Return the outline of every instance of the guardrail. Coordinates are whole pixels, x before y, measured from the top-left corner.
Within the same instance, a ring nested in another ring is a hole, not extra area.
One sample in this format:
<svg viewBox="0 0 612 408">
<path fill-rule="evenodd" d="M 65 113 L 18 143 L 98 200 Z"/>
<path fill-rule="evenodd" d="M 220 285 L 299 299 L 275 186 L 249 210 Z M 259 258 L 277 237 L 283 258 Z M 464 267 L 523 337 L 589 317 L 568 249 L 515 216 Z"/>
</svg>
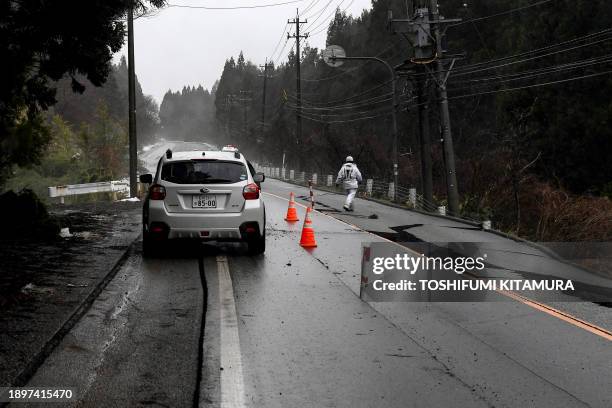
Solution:
<svg viewBox="0 0 612 408">
<path fill-rule="evenodd" d="M 418 194 L 416 188 L 413 187 L 395 186 L 395 183 L 374 179 L 366 179 L 364 184 L 360 187 L 361 197 L 379 199 L 385 201 L 393 202 L 394 201 L 409 208 L 426 213 L 447 216 L 447 211 L 446 206 L 431 202 L 425 200 L 423 196 Z M 336 177 L 332 174 L 323 174 L 311 173 L 278 167 L 256 165 L 257 171 L 263 172 L 267 177 L 274 178 L 293 183 L 306 185 L 310 181 L 315 186 L 330 189 L 334 188 Z M 468 217 L 464 215 L 460 217 L 455 217 L 469 222 L 479 224 L 484 229 L 492 229 L 492 225 L 490 220 L 478 219 Z"/>
<path fill-rule="evenodd" d="M 50 198 L 60 197 L 60 204 L 64 204 L 64 197 L 77 195 L 97 193 L 113 193 L 113 199 L 116 199 L 118 193 L 125 193 L 129 194 L 130 190 L 129 181 L 125 179 L 123 180 L 78 184 L 54 186 L 48 187 L 48 193 Z M 142 191 L 143 185 L 138 182 L 138 188 L 139 196 Z"/>
</svg>

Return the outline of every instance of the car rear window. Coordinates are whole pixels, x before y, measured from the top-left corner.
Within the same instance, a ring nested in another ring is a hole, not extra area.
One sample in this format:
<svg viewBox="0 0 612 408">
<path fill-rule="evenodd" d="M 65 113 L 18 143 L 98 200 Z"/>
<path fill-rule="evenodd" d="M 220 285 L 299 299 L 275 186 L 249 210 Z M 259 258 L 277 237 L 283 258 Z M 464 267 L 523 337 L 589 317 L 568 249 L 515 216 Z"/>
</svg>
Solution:
<svg viewBox="0 0 612 408">
<path fill-rule="evenodd" d="M 244 163 L 228 161 L 206 160 L 182 161 L 172 162 L 164 164 L 162 168 L 161 179 L 172 183 L 181 184 L 216 184 L 235 183 L 247 180 L 247 169 Z"/>
</svg>

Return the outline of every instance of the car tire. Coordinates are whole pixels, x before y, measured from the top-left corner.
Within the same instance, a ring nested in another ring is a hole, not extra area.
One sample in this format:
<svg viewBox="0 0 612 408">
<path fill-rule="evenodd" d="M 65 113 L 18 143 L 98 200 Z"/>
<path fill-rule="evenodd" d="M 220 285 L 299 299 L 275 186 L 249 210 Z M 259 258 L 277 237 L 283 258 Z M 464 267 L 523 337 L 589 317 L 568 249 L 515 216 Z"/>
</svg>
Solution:
<svg viewBox="0 0 612 408">
<path fill-rule="evenodd" d="M 262 236 L 258 236 L 249 240 L 248 243 L 248 251 L 249 255 L 259 255 L 264 253 L 265 251 L 266 246 L 265 239 L 265 231 Z"/>
<path fill-rule="evenodd" d="M 143 257 L 147 258 L 151 258 L 156 256 L 158 255 L 159 247 L 156 242 L 154 242 L 151 238 L 148 233 L 144 232 L 143 233 L 143 239 L 142 243 Z"/>
</svg>

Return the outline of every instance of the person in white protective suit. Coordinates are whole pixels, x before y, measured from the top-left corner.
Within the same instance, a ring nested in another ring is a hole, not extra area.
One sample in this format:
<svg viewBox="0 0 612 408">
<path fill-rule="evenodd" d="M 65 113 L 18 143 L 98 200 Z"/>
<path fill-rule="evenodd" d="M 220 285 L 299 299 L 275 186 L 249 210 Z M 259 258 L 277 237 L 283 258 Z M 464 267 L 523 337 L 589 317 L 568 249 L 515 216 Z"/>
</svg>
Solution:
<svg viewBox="0 0 612 408">
<path fill-rule="evenodd" d="M 346 191 L 347 195 L 345 203 L 343 207 L 346 211 L 353 211 L 353 201 L 358 188 L 358 183 L 362 181 L 362 175 L 354 162 L 352 156 L 348 156 L 346 159 L 346 163 L 341 167 L 336 180 L 336 185 L 337 187 L 342 181 L 343 187 Z"/>
</svg>

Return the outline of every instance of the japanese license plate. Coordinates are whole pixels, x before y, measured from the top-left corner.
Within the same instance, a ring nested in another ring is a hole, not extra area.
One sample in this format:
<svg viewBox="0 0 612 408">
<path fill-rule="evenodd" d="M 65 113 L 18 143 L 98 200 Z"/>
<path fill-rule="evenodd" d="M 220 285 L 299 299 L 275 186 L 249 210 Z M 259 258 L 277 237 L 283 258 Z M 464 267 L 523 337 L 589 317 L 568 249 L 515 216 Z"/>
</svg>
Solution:
<svg viewBox="0 0 612 408">
<path fill-rule="evenodd" d="M 192 195 L 192 208 L 216 208 L 217 204 L 216 195 Z"/>
</svg>

